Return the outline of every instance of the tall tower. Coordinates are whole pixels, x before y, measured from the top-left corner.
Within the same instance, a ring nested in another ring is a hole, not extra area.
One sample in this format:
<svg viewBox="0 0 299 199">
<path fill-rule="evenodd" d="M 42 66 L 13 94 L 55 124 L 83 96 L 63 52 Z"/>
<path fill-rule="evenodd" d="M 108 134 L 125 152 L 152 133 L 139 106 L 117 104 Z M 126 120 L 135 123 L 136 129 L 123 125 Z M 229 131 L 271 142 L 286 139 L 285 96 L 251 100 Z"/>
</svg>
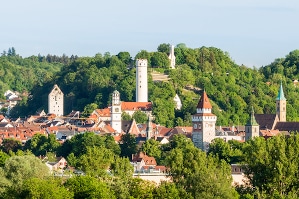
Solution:
<svg viewBox="0 0 299 199">
<path fill-rule="evenodd" d="M 245 126 L 245 141 L 247 141 L 251 139 L 251 138 L 258 137 L 259 135 L 259 124 L 257 123 L 254 115 L 254 110 L 252 106 L 252 108 L 251 115 L 246 125 Z"/>
<path fill-rule="evenodd" d="M 147 140 L 151 139 L 153 131 L 152 126 L 151 117 L 149 114 L 148 118 L 146 132 L 146 140 Z"/>
<path fill-rule="evenodd" d="M 176 60 L 174 53 L 174 47 L 175 46 L 171 45 L 169 55 L 170 63 L 170 67 L 171 69 L 175 69 L 175 58 Z"/>
<path fill-rule="evenodd" d="M 116 89 L 112 94 L 112 98 L 111 115 L 111 126 L 117 133 L 121 133 L 121 109 L 120 94 Z"/>
<path fill-rule="evenodd" d="M 278 117 L 280 122 L 286 122 L 286 99 L 284 95 L 282 84 L 283 83 L 281 83 L 277 98 L 276 99 L 276 114 Z"/>
<path fill-rule="evenodd" d="M 48 98 L 48 113 L 52 113 L 56 115 L 57 116 L 63 116 L 64 104 L 64 95 L 58 86 L 58 85 L 55 84 L 51 92 L 49 93 Z"/>
<path fill-rule="evenodd" d="M 148 86 L 147 69 L 147 60 L 145 59 L 137 59 L 136 62 L 136 102 L 148 102 Z"/>
<path fill-rule="evenodd" d="M 192 140 L 195 146 L 207 152 L 209 148 L 209 145 L 211 142 L 215 137 L 215 127 L 217 119 L 216 115 L 212 114 L 212 107 L 207 95 L 205 91 L 203 91 L 203 93 L 198 103 L 196 110 L 196 114 L 192 115 L 192 121 L 193 127 L 192 136 Z"/>
</svg>

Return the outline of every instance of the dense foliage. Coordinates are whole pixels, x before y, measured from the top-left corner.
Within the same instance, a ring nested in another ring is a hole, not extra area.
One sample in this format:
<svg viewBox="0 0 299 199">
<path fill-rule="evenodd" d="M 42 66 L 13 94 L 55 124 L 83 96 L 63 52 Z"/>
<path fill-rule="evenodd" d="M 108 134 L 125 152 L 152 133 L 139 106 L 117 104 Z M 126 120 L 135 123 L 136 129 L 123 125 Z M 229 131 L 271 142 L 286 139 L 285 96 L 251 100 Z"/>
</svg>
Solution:
<svg viewBox="0 0 299 199">
<path fill-rule="evenodd" d="M 284 58 L 277 59 L 272 63 L 259 69 L 247 67 L 243 65 L 239 66 L 231 59 L 228 53 L 214 47 L 204 47 L 192 49 L 183 44 L 178 44 L 175 49 L 176 63 L 176 70 L 169 70 L 168 50 L 170 44 L 162 44 L 157 47 L 158 52 L 148 52 L 144 50 L 140 51 L 134 59 L 141 58 L 148 59 L 149 70 L 149 100 L 153 102 L 153 113 L 155 117 L 155 122 L 166 126 L 185 125 L 190 125 L 190 115 L 194 113 L 197 101 L 201 94 L 200 90 L 204 88 L 212 102 L 214 113 L 218 116 L 217 125 L 232 125 L 245 124 L 252 106 L 256 113 L 275 113 L 275 98 L 278 92 L 279 85 L 282 80 L 288 103 L 288 121 L 298 121 L 297 111 L 299 107 L 299 101 L 296 95 L 298 89 L 291 81 L 298 79 L 299 57 L 298 50 L 292 51 Z M 111 103 L 111 93 L 116 89 L 120 92 L 122 101 L 135 101 L 135 62 L 128 52 L 121 52 L 117 55 L 103 54 L 97 54 L 93 57 L 73 57 L 69 58 L 65 56 L 60 57 L 54 56 L 34 56 L 27 58 L 23 58 L 17 55 L 7 55 L 0 57 L 0 65 L 3 76 L 2 93 L 7 89 L 30 92 L 31 96 L 13 110 L 12 116 L 25 116 L 29 114 L 33 114 L 38 110 L 47 109 L 47 97 L 54 84 L 58 84 L 65 96 L 65 101 L 70 102 L 65 104 L 65 114 L 75 110 L 80 110 L 87 116 L 95 108 L 105 108 Z M 162 72 L 171 78 L 167 81 L 153 81 L 150 73 L 154 70 Z M 173 100 L 176 93 L 180 96 L 183 106 L 181 110 L 175 110 Z M 19 75 L 21 71 L 25 75 Z"/>
</svg>

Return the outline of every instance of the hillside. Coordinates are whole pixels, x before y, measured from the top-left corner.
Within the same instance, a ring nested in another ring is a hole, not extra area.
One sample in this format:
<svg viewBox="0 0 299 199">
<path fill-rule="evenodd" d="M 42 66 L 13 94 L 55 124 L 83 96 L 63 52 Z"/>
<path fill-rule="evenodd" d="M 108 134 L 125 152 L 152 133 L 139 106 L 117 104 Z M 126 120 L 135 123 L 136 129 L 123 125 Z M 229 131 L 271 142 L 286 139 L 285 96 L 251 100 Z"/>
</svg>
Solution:
<svg viewBox="0 0 299 199">
<path fill-rule="evenodd" d="M 156 52 L 140 51 L 134 59 L 145 58 L 149 60 L 149 68 L 160 71 L 163 75 L 155 72 L 153 76 L 149 75 L 149 100 L 153 102 L 154 106 L 153 112 L 157 123 L 168 126 L 181 125 L 190 125 L 190 116 L 194 111 L 201 91 L 184 91 L 187 85 L 205 89 L 213 105 L 213 111 L 218 117 L 217 125 L 245 124 L 252 106 L 256 113 L 275 113 L 275 100 L 281 80 L 282 81 L 288 102 L 288 121 L 298 121 L 297 111 L 299 107 L 299 103 L 297 95 L 298 88 L 294 86 L 293 79 L 298 77 L 297 68 L 299 68 L 299 54 L 297 49 L 284 58 L 279 58 L 272 63 L 259 69 L 249 68 L 243 65 L 239 66 L 232 61 L 228 53 L 213 47 L 204 47 L 192 49 L 180 45 L 175 48 L 176 64 L 176 70 L 168 69 L 169 61 L 167 57 L 167 44 L 161 44 Z M 93 57 L 80 57 L 63 64 L 61 70 L 43 82 L 37 82 L 27 89 L 33 95 L 27 102 L 15 109 L 14 113 L 23 115 L 32 114 L 37 110 L 43 109 L 47 110 L 47 95 L 55 83 L 59 85 L 65 96 L 65 113 L 75 110 L 83 111 L 85 106 L 94 103 L 100 108 L 104 108 L 110 104 L 111 93 L 116 89 L 120 92 L 122 101 L 135 101 L 135 73 L 134 62 L 128 52 L 121 52 L 117 55 L 98 54 Z M 174 110 L 173 98 L 177 92 L 183 103 L 183 109 L 179 111 Z M 18 82 L 17 77 L 13 76 L 12 81 Z M 169 81 L 154 81 L 158 79 L 164 79 Z M 36 60 L 32 64 L 41 63 Z M 9 87 L 17 91 L 17 87 Z"/>
</svg>

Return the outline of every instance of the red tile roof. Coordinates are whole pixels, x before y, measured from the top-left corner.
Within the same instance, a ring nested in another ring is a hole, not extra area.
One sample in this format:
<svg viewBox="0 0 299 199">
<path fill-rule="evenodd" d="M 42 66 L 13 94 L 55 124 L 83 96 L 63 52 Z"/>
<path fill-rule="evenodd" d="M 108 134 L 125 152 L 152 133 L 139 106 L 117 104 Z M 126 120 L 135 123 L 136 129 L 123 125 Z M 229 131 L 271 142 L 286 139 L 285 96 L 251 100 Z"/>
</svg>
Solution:
<svg viewBox="0 0 299 199">
<path fill-rule="evenodd" d="M 150 102 L 121 102 L 121 109 L 124 110 L 130 110 L 134 111 L 136 110 L 151 111 L 152 107 L 152 103 Z"/>
<path fill-rule="evenodd" d="M 197 108 L 200 108 L 211 109 L 212 107 L 208 97 L 205 91 L 204 91 L 198 103 Z"/>
</svg>

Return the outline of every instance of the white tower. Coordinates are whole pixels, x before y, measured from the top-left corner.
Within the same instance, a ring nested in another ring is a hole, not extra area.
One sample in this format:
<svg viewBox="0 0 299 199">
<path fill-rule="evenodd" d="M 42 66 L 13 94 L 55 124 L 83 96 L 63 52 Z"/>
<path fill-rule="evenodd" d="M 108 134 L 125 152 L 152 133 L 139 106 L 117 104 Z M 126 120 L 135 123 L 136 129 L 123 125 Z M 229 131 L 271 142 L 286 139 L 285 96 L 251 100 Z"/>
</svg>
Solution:
<svg viewBox="0 0 299 199">
<path fill-rule="evenodd" d="M 174 46 L 172 45 L 171 44 L 169 56 L 170 61 L 170 65 L 171 69 L 175 69 L 175 58 L 176 60 L 174 53 Z"/>
<path fill-rule="evenodd" d="M 115 90 L 112 95 L 112 99 L 111 114 L 111 126 L 117 133 L 121 133 L 121 110 L 120 93 L 116 90 Z"/>
<path fill-rule="evenodd" d="M 52 113 L 56 115 L 57 116 L 63 116 L 64 102 L 64 95 L 58 86 L 55 84 L 51 92 L 49 93 L 48 98 L 48 113 Z"/>
<path fill-rule="evenodd" d="M 193 127 L 192 136 L 192 140 L 195 146 L 207 152 L 209 148 L 209 145 L 211 142 L 215 137 L 215 125 L 217 120 L 217 116 L 213 114 L 212 115 L 211 109 L 212 111 L 212 107 L 205 91 L 204 91 L 198 103 L 196 110 L 196 114 L 192 115 L 192 121 Z"/>
<path fill-rule="evenodd" d="M 148 102 L 148 86 L 147 69 L 147 60 L 145 59 L 137 59 L 136 62 L 136 102 Z"/>
</svg>

